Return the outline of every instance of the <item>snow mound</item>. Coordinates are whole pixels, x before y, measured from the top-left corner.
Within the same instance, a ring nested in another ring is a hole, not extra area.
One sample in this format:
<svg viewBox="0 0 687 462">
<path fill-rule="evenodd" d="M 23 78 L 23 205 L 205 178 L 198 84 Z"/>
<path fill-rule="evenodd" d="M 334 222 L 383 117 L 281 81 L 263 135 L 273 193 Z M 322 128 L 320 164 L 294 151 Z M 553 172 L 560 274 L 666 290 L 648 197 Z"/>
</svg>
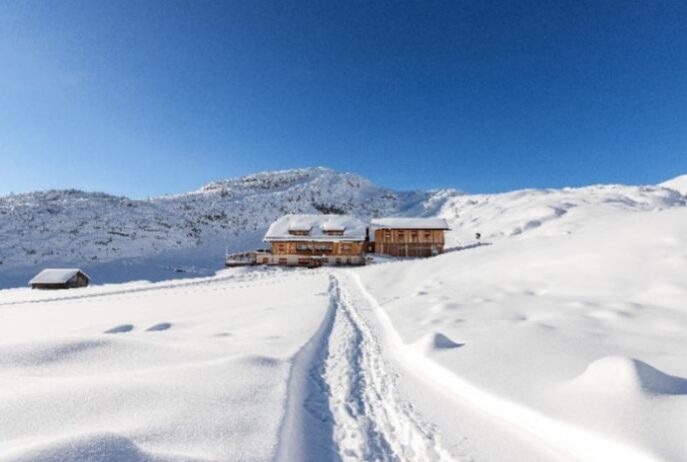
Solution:
<svg viewBox="0 0 687 462">
<path fill-rule="evenodd" d="M 444 334 L 439 332 L 426 335 L 415 342 L 415 346 L 419 349 L 426 352 L 438 351 L 458 348 L 464 346 L 464 344 L 456 342 Z"/>
<path fill-rule="evenodd" d="M 659 184 L 659 186 L 666 188 L 671 189 L 680 193 L 687 196 L 687 174 L 685 174 Z"/>
<path fill-rule="evenodd" d="M 667 374 L 642 361 L 636 359 L 616 356 L 609 356 L 598 359 L 591 363 L 583 373 L 574 380 L 576 384 L 588 389 L 614 393 L 623 393 L 653 395 L 678 395 L 687 394 L 687 379 Z"/>
<path fill-rule="evenodd" d="M 192 461 L 190 459 L 182 459 L 174 457 L 159 456 L 147 453 L 143 451 L 129 439 L 113 433 L 99 433 L 61 439 L 21 450 L 0 458 L 0 462 L 62 462 L 66 461 L 81 462 L 172 462 Z"/>
<path fill-rule="evenodd" d="M 39 343 L 24 343 L 13 345 L 4 345 L 0 350 L 0 367 L 14 367 L 12 368 L 57 365 L 80 359 L 93 353 L 105 350 L 112 345 L 110 342 L 99 339 L 88 339 L 66 340 L 61 340 L 50 341 Z"/>
</svg>

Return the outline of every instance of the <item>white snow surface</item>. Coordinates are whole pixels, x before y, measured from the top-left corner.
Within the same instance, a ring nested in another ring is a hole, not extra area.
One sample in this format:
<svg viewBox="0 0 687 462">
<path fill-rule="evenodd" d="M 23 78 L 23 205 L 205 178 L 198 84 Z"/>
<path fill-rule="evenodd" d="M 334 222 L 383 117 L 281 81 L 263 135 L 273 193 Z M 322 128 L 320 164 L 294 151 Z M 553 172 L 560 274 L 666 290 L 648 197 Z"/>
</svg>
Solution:
<svg viewBox="0 0 687 462">
<path fill-rule="evenodd" d="M 99 285 L 59 292 L 18 289 L 0 290 L 0 462 L 15 461 L 491 461 L 687 461 L 687 198 L 671 187 L 599 185 L 558 190 L 529 190 L 493 195 L 468 195 L 444 191 L 425 196 L 415 214 L 448 220 L 447 253 L 429 259 L 387 259 L 359 269 L 232 269 L 193 279 Z M 221 183 L 197 194 L 213 193 Z"/>
<path fill-rule="evenodd" d="M 660 186 L 674 190 L 679 192 L 683 195 L 687 196 L 687 173 L 686 175 L 682 175 L 672 179 L 664 182 L 660 184 Z"/>
<path fill-rule="evenodd" d="M 270 460 L 276 451 L 290 371 L 290 360 L 321 324 L 328 305 L 326 275 L 303 276 L 285 272 L 223 271 L 215 278 L 154 284 L 134 283 L 84 288 L 67 292 L 37 293 L 22 289 L 4 290 L 0 302 L 0 461 L 175 461 L 228 460 L 255 461 Z"/>
<path fill-rule="evenodd" d="M 291 240 L 296 241 L 326 240 L 331 241 L 361 241 L 365 239 L 367 226 L 365 222 L 352 216 L 327 214 L 288 214 L 273 222 L 269 227 L 264 237 L 265 241 Z M 289 231 L 308 231 L 308 236 L 293 235 Z M 325 231 L 341 231 L 342 235 L 338 236 L 326 234 Z"/>
</svg>

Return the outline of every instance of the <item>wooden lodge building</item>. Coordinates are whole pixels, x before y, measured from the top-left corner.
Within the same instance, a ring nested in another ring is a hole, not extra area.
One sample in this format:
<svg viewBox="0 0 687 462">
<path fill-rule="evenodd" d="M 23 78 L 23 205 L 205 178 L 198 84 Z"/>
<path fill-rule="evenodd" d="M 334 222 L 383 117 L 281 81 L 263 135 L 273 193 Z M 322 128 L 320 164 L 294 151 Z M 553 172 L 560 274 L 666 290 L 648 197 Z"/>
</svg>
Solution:
<svg viewBox="0 0 687 462">
<path fill-rule="evenodd" d="M 268 230 L 264 239 L 271 247 L 271 253 L 258 253 L 256 257 L 257 264 L 315 267 L 325 265 L 364 265 L 366 262 L 364 253 L 365 243 L 367 239 L 367 227 L 364 222 L 354 217 L 343 215 L 293 215 L 289 214 L 282 217 L 273 223 Z"/>
<path fill-rule="evenodd" d="M 414 218 L 393 217 L 372 220 L 370 227 L 374 240 L 374 252 L 380 254 L 399 257 L 430 257 L 443 252 L 445 243 L 444 234 L 449 228 L 445 219 L 437 218 Z"/>
<path fill-rule="evenodd" d="M 88 286 L 91 278 L 85 273 L 79 269 L 73 268 L 61 269 L 63 268 L 51 268 L 43 270 L 30 280 L 29 284 L 34 289 L 68 289 Z"/>
<path fill-rule="evenodd" d="M 358 218 L 344 215 L 308 215 L 290 214 L 282 217 L 271 224 L 264 238 L 271 248 L 267 250 L 230 254 L 226 256 L 226 266 L 265 265 L 318 267 L 325 265 L 366 265 L 371 253 L 399 257 L 428 257 L 442 253 L 444 249 L 444 232 L 449 229 L 446 220 L 437 218 L 385 218 L 373 220 L 369 226 Z"/>
</svg>

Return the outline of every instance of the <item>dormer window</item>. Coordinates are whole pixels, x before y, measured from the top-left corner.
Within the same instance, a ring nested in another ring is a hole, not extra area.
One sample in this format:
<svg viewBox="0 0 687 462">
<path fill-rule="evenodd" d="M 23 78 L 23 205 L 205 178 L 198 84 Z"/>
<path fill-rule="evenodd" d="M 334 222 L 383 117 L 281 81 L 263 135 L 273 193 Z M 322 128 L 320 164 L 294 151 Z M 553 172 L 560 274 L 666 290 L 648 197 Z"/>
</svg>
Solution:
<svg viewBox="0 0 687 462">
<path fill-rule="evenodd" d="M 309 236 L 312 228 L 313 227 L 309 225 L 304 223 L 293 223 L 288 229 L 288 234 L 295 236 Z"/>
<path fill-rule="evenodd" d="M 328 223 L 322 226 L 322 234 L 330 236 L 344 236 L 345 227 L 338 224 Z"/>
</svg>

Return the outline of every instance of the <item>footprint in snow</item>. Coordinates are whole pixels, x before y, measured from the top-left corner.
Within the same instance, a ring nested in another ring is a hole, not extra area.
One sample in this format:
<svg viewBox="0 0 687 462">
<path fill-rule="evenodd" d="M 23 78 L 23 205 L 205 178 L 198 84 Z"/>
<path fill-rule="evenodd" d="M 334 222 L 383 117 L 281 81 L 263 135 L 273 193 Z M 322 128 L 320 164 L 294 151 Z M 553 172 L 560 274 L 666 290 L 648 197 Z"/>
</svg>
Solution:
<svg viewBox="0 0 687 462">
<path fill-rule="evenodd" d="M 133 330 L 134 326 L 130 324 L 125 324 L 117 326 L 105 331 L 104 333 L 110 334 L 125 333 L 130 331 Z"/>
<path fill-rule="evenodd" d="M 171 323 L 165 322 L 164 323 L 160 323 L 152 326 L 145 330 L 149 332 L 156 331 L 163 331 L 169 329 L 172 325 Z"/>
</svg>

